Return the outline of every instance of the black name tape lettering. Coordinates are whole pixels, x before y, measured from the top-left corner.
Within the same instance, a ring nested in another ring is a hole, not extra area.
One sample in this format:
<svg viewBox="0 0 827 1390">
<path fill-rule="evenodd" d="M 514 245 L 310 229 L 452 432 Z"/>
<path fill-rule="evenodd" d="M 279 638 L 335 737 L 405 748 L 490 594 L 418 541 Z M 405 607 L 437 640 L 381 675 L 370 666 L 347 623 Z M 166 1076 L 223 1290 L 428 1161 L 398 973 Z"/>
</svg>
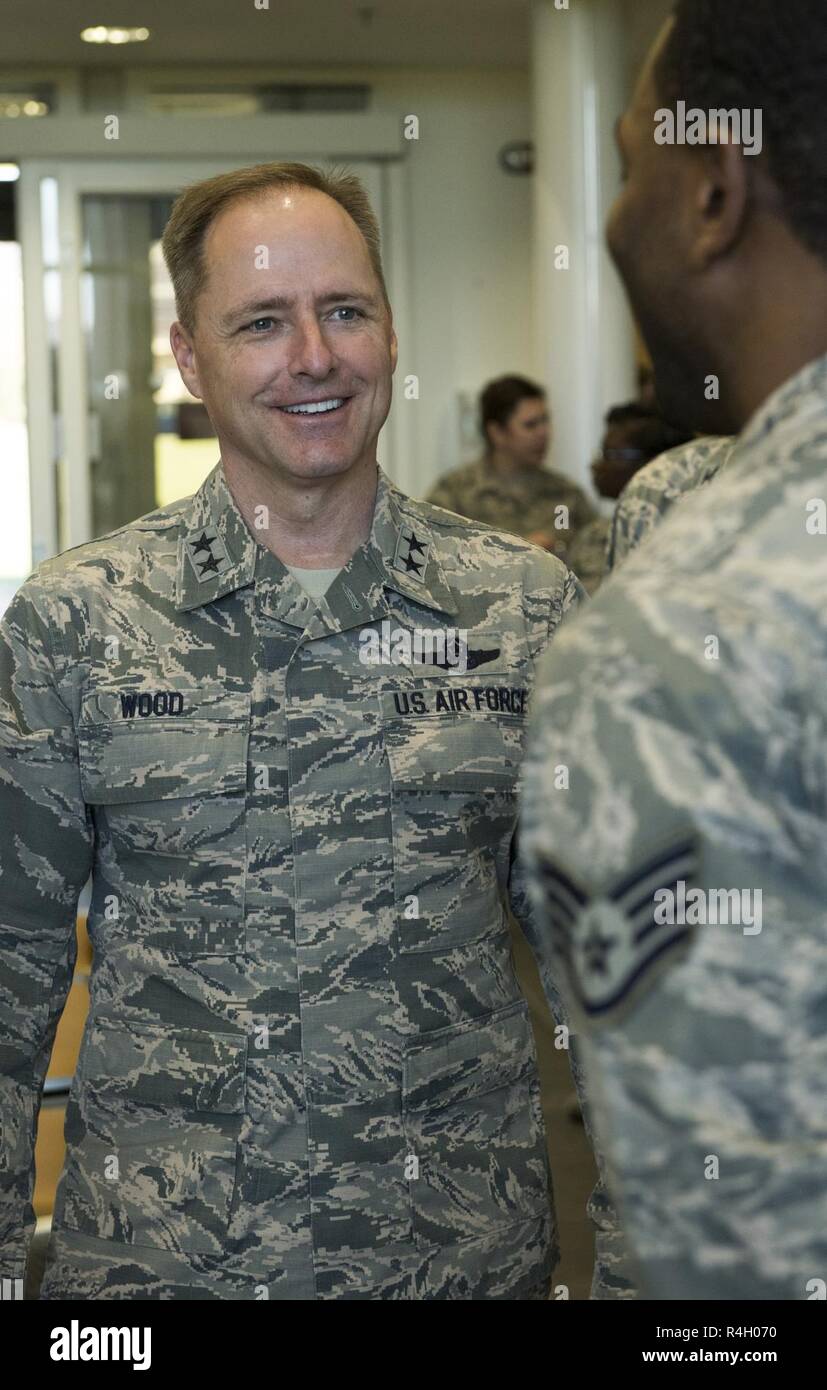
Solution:
<svg viewBox="0 0 827 1390">
<path fill-rule="evenodd" d="M 150 716 L 179 715 L 184 713 L 182 692 L 163 691 L 152 694 L 147 692 L 120 692 L 122 718 L 132 719 L 136 717 L 145 718 Z"/>
</svg>

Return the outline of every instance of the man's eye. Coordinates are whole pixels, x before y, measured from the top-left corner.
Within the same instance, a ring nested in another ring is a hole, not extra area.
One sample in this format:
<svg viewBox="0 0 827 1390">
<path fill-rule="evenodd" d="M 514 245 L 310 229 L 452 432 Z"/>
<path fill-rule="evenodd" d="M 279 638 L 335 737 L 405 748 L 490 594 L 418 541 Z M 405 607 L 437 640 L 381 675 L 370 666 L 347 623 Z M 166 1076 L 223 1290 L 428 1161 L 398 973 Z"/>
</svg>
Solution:
<svg viewBox="0 0 827 1390">
<path fill-rule="evenodd" d="M 251 322 L 247 327 L 252 330 L 257 332 L 264 331 L 275 322 L 273 318 L 269 317 L 261 317 Z"/>
<path fill-rule="evenodd" d="M 353 306 L 339 306 L 332 312 L 335 314 L 344 314 L 353 315 L 354 318 L 341 319 L 340 322 L 353 322 L 357 318 L 365 317 L 360 310 Z"/>
</svg>

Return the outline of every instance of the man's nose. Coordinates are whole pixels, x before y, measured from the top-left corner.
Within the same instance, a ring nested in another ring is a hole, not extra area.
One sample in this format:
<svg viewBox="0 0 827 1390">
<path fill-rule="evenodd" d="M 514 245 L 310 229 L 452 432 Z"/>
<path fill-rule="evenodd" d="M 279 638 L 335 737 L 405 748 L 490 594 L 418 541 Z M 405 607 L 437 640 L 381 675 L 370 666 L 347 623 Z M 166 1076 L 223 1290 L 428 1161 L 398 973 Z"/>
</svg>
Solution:
<svg viewBox="0 0 827 1390">
<path fill-rule="evenodd" d="M 308 316 L 297 321 L 290 343 L 290 370 L 293 375 L 307 375 L 317 378 L 325 378 L 335 366 L 335 358 L 326 339 L 321 326 L 315 316 Z"/>
</svg>

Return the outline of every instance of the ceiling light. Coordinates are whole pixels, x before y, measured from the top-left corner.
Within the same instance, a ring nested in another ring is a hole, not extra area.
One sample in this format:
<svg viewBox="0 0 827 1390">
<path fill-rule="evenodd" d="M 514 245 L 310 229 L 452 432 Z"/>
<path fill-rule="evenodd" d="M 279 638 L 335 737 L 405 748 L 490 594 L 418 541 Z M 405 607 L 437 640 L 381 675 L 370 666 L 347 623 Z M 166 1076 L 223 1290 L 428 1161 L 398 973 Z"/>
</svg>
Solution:
<svg viewBox="0 0 827 1390">
<path fill-rule="evenodd" d="M 48 103 L 35 97 L 30 93 L 22 93 L 0 92 L 0 117 L 16 118 L 21 116 L 30 117 L 39 117 L 49 114 L 49 107 Z"/>
<path fill-rule="evenodd" d="M 0 163 L 0 182 L 14 182 L 19 178 L 20 170 L 18 165 L 10 163 Z"/>
<path fill-rule="evenodd" d="M 120 44 L 146 41 L 150 36 L 150 31 L 147 27 L 132 28 L 98 25 L 88 27 L 81 31 L 81 39 L 86 42 L 100 44 Z"/>
</svg>

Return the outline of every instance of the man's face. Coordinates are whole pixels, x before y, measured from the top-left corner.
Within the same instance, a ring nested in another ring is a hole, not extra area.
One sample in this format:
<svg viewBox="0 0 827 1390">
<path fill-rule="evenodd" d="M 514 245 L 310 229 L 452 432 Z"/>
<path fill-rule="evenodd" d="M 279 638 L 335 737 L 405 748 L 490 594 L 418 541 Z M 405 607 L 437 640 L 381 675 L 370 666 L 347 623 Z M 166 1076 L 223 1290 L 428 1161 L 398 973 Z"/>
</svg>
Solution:
<svg viewBox="0 0 827 1390">
<path fill-rule="evenodd" d="M 663 104 L 656 91 L 654 66 L 672 28 L 669 20 L 648 57 L 630 105 L 615 129 L 624 170 L 624 183 L 609 215 L 606 232 L 608 247 L 622 277 L 652 360 L 658 402 L 667 417 L 694 429 L 710 428 L 714 423 L 713 408 L 705 398 L 705 378 L 717 369 L 713 356 L 716 326 L 714 294 L 694 251 L 705 188 L 707 166 L 698 150 L 680 145 L 658 145 L 655 140 L 655 113 Z"/>
<path fill-rule="evenodd" d="M 205 239 L 206 281 L 197 302 L 193 334 L 174 324 L 171 339 L 182 377 L 192 394 L 204 401 L 222 448 L 222 456 L 255 465 L 277 477 L 301 481 L 337 475 L 374 460 L 377 436 L 388 414 L 397 355 L 396 337 L 361 232 L 337 202 L 316 190 L 291 188 L 229 205 L 210 226 Z M 311 412 L 289 407 L 334 402 L 333 408 Z"/>
<path fill-rule="evenodd" d="M 518 403 L 504 427 L 500 427 L 495 424 L 489 427 L 496 446 L 511 457 L 516 464 L 539 467 L 547 454 L 550 437 L 550 418 L 545 398 L 525 398 Z"/>
</svg>

